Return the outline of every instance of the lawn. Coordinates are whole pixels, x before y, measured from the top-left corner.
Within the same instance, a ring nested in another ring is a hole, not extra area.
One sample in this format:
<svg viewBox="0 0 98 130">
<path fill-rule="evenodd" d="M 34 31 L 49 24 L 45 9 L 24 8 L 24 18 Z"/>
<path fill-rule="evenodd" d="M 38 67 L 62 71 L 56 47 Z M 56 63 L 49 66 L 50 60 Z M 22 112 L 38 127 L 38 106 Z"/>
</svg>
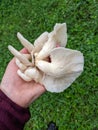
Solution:
<svg viewBox="0 0 98 130">
<path fill-rule="evenodd" d="M 63 92 L 58 94 L 54 93 L 47 92 L 43 95 L 30 106 L 31 118 L 26 125 L 24 130 L 46 130 L 47 125 L 50 121 L 54 121 L 56 123 L 60 130 L 98 130 L 98 1 L 96 0 L 0 0 L 0 81 L 4 73 L 6 67 L 8 63 L 11 59 L 13 57 L 8 50 L 7 46 L 10 44 L 19 50 L 23 47 L 18 40 L 16 36 L 17 32 L 21 32 L 27 39 L 33 43 L 36 38 L 43 32 L 47 30 L 47 31 L 51 31 L 56 23 L 61 23 L 66 22 L 68 30 L 68 39 L 67 48 L 69 48 L 81 51 L 83 53 L 85 60 L 84 70 L 82 74 L 68 89 Z"/>
</svg>

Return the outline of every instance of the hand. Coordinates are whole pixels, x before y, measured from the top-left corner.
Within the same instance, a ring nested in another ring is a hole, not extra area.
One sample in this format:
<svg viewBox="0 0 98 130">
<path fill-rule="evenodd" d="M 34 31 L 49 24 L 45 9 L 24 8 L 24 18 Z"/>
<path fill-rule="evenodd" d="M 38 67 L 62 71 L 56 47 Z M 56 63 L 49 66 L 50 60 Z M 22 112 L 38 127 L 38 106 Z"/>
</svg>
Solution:
<svg viewBox="0 0 98 130">
<path fill-rule="evenodd" d="M 21 79 L 17 74 L 18 67 L 16 66 L 15 62 L 15 58 L 13 58 L 8 65 L 6 69 L 5 73 L 1 82 L 0 88 L 3 93 L 5 93 L 7 97 L 9 97 L 12 101 L 21 106 L 26 108 L 27 107 L 36 99 L 42 94 L 46 91 L 44 86 L 38 83 L 37 83 L 34 81 L 27 82 Z M 25 53 L 27 53 L 27 51 L 28 50 L 24 49 L 20 52 Z"/>
</svg>

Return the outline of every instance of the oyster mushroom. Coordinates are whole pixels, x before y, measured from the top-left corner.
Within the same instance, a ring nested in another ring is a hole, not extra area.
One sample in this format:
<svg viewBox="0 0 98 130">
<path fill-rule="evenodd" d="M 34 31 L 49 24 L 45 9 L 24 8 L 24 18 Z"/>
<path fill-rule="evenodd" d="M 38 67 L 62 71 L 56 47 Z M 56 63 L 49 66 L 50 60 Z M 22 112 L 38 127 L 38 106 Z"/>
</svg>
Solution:
<svg viewBox="0 0 98 130">
<path fill-rule="evenodd" d="M 20 77 L 24 80 L 28 82 L 28 81 L 32 81 L 33 80 L 37 82 L 41 83 L 41 80 L 43 76 L 44 75 L 40 72 L 42 71 L 40 71 L 35 67 L 31 68 L 33 67 L 29 67 L 29 68 L 24 71 L 24 72 L 19 69 L 17 72 Z"/>
<path fill-rule="evenodd" d="M 50 33 L 47 32 L 45 32 L 41 34 L 34 42 L 34 46 L 33 53 L 35 53 L 39 52 L 47 41 L 48 39 L 48 34 Z"/>
<path fill-rule="evenodd" d="M 23 46 L 27 49 L 29 53 L 34 49 L 34 47 L 28 40 L 23 37 L 21 33 L 19 33 L 18 31 L 17 36 Z"/>
<path fill-rule="evenodd" d="M 23 46 L 28 50 L 29 54 L 22 54 L 16 50 L 16 49 L 11 46 L 8 47 L 11 52 L 16 58 L 16 65 L 17 65 L 19 69 L 18 68 L 17 74 L 24 80 L 28 82 L 32 80 L 34 80 L 39 83 L 43 84 L 48 91 L 52 92 L 56 92 L 56 93 L 64 91 L 65 89 L 69 87 L 82 72 L 83 71 L 84 61 L 83 54 L 79 51 L 74 50 L 70 49 L 64 48 L 66 46 L 67 42 L 67 32 L 66 23 L 62 23 L 64 24 L 56 24 L 54 27 L 53 31 L 49 33 L 47 32 L 45 32 L 42 34 L 35 40 L 34 45 L 33 45 L 27 40 L 19 33 L 18 32 L 17 36 Z M 61 46 L 57 48 L 56 49 L 57 46 Z"/>
<path fill-rule="evenodd" d="M 50 56 L 51 62 L 49 62 L 42 60 L 38 60 L 36 64 L 37 67 L 43 72 L 48 75 L 55 77 L 61 77 L 69 73 L 83 71 L 83 64 L 84 62 L 83 58 L 83 54 L 79 51 L 68 49 L 61 47 L 57 48 L 56 48 L 51 51 Z"/>
<path fill-rule="evenodd" d="M 62 77 L 56 78 L 52 76 L 46 75 L 45 76 L 42 81 L 42 83 L 45 87 L 47 91 L 59 93 L 64 91 L 66 89 L 75 81 L 78 76 L 80 76 L 81 73 L 77 73 L 79 72 L 75 73 L 68 74 Z"/>
<path fill-rule="evenodd" d="M 40 52 L 38 53 L 37 57 L 38 61 L 40 59 L 44 59 L 49 56 L 50 53 L 53 48 L 56 48 L 56 42 L 54 38 L 49 38 L 47 42 L 45 44 Z"/>
<path fill-rule="evenodd" d="M 63 46 L 62 47 L 66 46 L 67 42 L 67 30 L 66 23 L 62 23 L 64 24 L 57 24 L 54 26 L 54 30 L 50 33 L 49 32 L 48 39 L 48 40 L 44 45 L 42 49 L 37 56 L 38 59 L 44 59 L 49 56 L 50 53 L 53 48 L 56 48 L 56 45 L 59 44 L 59 46 Z"/>
<path fill-rule="evenodd" d="M 19 52 L 13 47 L 10 45 L 9 44 L 8 48 L 13 55 L 17 57 L 17 59 L 18 59 L 24 64 L 28 66 L 32 65 L 32 64 L 24 55 Z"/>
<path fill-rule="evenodd" d="M 61 23 L 57 23 L 54 27 L 54 29 L 50 34 L 49 32 L 49 37 L 54 37 L 56 41 L 56 43 L 59 43 L 61 45 L 59 46 L 65 47 L 67 43 L 67 30 L 66 23 L 60 24 Z"/>
<path fill-rule="evenodd" d="M 71 85 L 78 76 L 82 73 L 83 69 L 84 62 L 83 55 L 80 51 L 73 50 L 60 47 L 58 48 L 56 48 L 52 50 L 50 54 L 51 62 L 44 61 L 42 60 L 43 61 L 38 61 L 36 65 L 40 70 L 46 74 L 42 81 L 42 85 L 43 83 L 44 85 L 48 91 L 53 92 L 61 92 L 63 91 Z"/>
</svg>

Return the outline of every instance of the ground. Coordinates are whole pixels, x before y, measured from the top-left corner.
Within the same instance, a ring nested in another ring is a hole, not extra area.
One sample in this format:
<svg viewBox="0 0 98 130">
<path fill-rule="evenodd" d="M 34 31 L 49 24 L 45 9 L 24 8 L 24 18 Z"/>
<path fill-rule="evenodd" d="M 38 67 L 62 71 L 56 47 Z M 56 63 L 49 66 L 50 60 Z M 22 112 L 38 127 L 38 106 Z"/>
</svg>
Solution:
<svg viewBox="0 0 98 130">
<path fill-rule="evenodd" d="M 68 42 L 66 47 L 69 48 L 81 51 L 83 53 L 85 61 L 84 70 L 82 74 L 68 89 L 63 92 L 58 94 L 47 92 L 43 95 L 30 106 L 31 118 L 29 122 L 26 125 L 24 130 L 46 130 L 47 125 L 50 121 L 54 121 L 56 123 L 60 130 L 98 130 L 98 1 L 96 0 L 0 0 L 0 80 L 1 80 L 5 70 L 6 66 L 13 56 L 8 50 L 7 46 L 10 44 L 19 50 L 23 47 L 18 40 L 16 36 L 17 32 L 21 32 L 27 39 L 33 43 L 36 38 L 43 32 L 47 30 L 47 31 L 51 31 L 56 23 L 61 23 L 66 22 L 68 30 Z"/>
</svg>

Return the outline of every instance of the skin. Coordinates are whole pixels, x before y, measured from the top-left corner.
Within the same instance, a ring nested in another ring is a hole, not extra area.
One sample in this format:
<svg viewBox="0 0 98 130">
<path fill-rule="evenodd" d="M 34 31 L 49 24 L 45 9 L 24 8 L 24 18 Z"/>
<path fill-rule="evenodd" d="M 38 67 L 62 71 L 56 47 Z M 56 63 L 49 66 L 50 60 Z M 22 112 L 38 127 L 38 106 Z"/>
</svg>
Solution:
<svg viewBox="0 0 98 130">
<path fill-rule="evenodd" d="M 27 82 L 21 79 L 17 74 L 18 67 L 16 66 L 15 62 L 15 58 L 13 58 L 9 63 L 7 67 L 1 82 L 0 87 L 1 91 L 15 103 L 22 107 L 26 108 L 36 99 L 43 94 L 46 90 L 44 86 L 38 83 L 37 83 L 34 81 Z M 28 53 L 26 49 L 22 49 L 21 52 L 25 54 L 26 53 Z"/>
</svg>

